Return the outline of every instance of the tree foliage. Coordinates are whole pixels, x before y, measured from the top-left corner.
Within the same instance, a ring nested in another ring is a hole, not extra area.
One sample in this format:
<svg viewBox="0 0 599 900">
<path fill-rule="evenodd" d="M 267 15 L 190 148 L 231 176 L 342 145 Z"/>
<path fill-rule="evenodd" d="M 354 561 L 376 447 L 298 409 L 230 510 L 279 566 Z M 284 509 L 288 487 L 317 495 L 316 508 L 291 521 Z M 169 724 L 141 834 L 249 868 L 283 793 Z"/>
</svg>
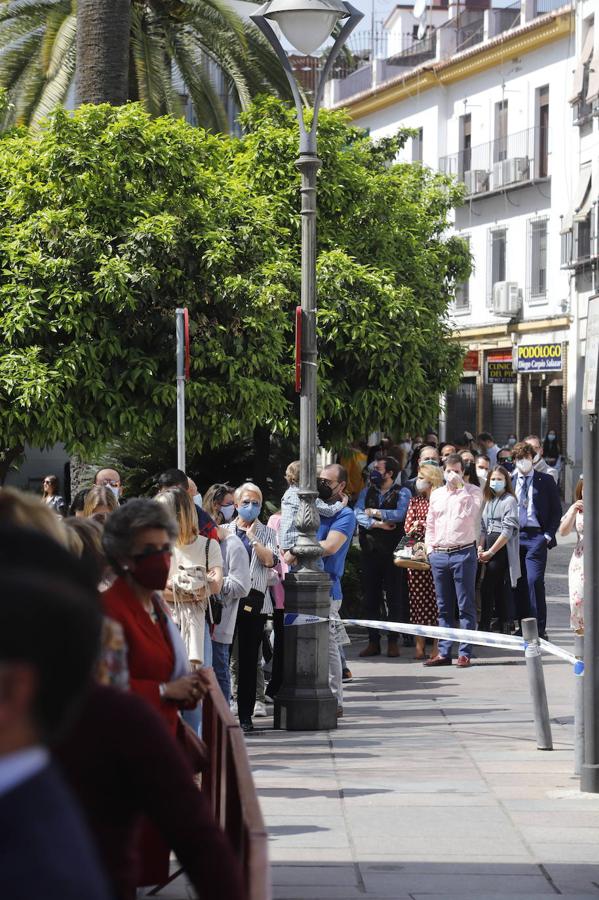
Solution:
<svg viewBox="0 0 599 900">
<path fill-rule="evenodd" d="M 129 53 L 129 99 L 140 101 L 151 115 L 184 114 L 184 95 L 189 95 L 197 119 L 203 127 L 225 132 L 229 130 L 227 111 L 217 79 L 222 78 L 224 92 L 229 92 L 241 109 L 247 108 L 252 97 L 263 90 L 274 90 L 282 97 L 289 97 L 289 87 L 276 56 L 255 26 L 243 20 L 222 0 L 131 0 Z M 97 68 L 98 58 L 90 50 L 88 59 L 76 60 L 77 0 L 0 0 L 0 87 L 7 89 L 10 102 L 4 118 L 4 126 L 22 123 L 38 123 L 57 106 L 66 103 L 77 65 Z M 107 22 L 116 38 L 101 50 L 120 77 L 119 61 L 113 56 L 118 36 L 119 22 Z M 93 48 L 93 41 L 110 35 L 90 34 L 81 47 Z M 90 78 L 84 78 L 80 81 L 89 88 Z M 87 96 L 88 102 L 96 102 L 96 97 Z M 98 73 L 91 71 L 91 82 Z"/>
<path fill-rule="evenodd" d="M 189 450 L 195 452 L 250 436 L 256 427 L 292 436 L 298 424 L 293 387 L 293 310 L 298 302 L 300 270 L 299 175 L 295 167 L 297 128 L 293 114 L 272 98 L 252 106 L 244 118 L 244 138 L 217 137 L 167 117 L 152 119 L 137 105 L 84 107 L 71 116 L 58 109 L 43 132 L 11 132 L 0 141 L 0 328 L 4 340 L 0 356 L 0 447 L 48 446 L 61 439 L 69 450 L 89 454 L 122 435 L 175 440 L 174 309 L 187 305 L 192 325 L 191 379 L 187 391 Z M 447 309 L 456 285 L 470 270 L 465 243 L 446 235 L 448 211 L 461 197 L 452 182 L 419 166 L 392 163 L 404 136 L 376 147 L 340 113 L 323 112 L 320 132 L 319 250 L 320 440 L 337 445 L 377 428 L 418 428 L 435 419 L 438 395 L 457 379 L 461 352 L 448 338 Z"/>
</svg>

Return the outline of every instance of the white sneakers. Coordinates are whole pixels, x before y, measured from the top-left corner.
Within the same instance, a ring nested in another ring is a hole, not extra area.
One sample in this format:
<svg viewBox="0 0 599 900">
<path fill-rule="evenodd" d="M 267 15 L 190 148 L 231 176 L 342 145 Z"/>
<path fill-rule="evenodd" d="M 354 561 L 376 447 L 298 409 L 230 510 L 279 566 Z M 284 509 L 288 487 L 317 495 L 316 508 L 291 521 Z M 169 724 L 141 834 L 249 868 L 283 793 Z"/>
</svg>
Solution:
<svg viewBox="0 0 599 900">
<path fill-rule="evenodd" d="M 267 717 L 269 714 L 264 704 L 260 701 L 256 701 L 254 709 L 253 717 L 261 717 L 259 718 Z M 238 714 L 238 706 L 236 701 L 231 701 L 230 708 L 232 715 L 237 716 Z"/>
</svg>

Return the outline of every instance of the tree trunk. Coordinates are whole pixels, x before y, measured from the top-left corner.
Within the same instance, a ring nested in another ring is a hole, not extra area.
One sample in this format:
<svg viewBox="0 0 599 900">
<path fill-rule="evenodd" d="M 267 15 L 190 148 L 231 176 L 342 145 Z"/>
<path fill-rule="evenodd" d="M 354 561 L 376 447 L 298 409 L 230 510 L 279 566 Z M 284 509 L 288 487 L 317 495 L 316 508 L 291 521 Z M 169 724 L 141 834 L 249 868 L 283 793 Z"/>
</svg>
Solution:
<svg viewBox="0 0 599 900">
<path fill-rule="evenodd" d="M 254 456 L 253 475 L 255 482 L 261 489 L 266 496 L 267 493 L 267 477 L 269 469 L 270 445 L 271 433 L 269 428 L 262 426 L 256 426 L 253 433 Z"/>
<path fill-rule="evenodd" d="M 76 105 L 87 103 L 95 104 L 108 103 L 116 106 L 126 104 L 128 97 L 130 22 L 131 14 L 131 0 L 78 0 L 77 19 Z"/>
</svg>

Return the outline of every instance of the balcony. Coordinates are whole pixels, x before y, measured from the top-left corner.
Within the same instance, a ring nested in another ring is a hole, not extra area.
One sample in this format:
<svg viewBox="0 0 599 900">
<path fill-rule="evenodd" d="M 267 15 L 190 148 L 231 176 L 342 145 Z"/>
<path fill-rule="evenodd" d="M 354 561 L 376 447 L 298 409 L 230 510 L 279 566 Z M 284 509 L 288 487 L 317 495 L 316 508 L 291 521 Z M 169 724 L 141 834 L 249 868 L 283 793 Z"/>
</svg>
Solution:
<svg viewBox="0 0 599 900">
<path fill-rule="evenodd" d="M 439 169 L 442 173 L 453 176 L 466 185 L 466 196 L 471 199 L 475 199 L 525 185 L 537 180 L 549 177 L 548 164 L 548 134 L 545 128 L 534 127 L 479 145 L 464 149 L 457 153 L 440 158 Z"/>
<path fill-rule="evenodd" d="M 400 75 L 405 75 L 407 71 L 429 63 L 441 62 L 512 30 L 540 16 L 549 14 L 563 7 L 568 0 L 518 0 L 509 6 L 493 6 L 491 1 L 487 10 L 458 8 L 458 12 L 438 27 L 429 29 L 422 40 L 412 40 L 399 52 L 385 58 L 375 60 L 376 69 L 373 75 L 372 63 L 364 63 L 365 52 L 354 54 L 354 71 L 349 74 L 336 72 L 330 80 L 327 91 L 327 104 L 331 105 L 348 99 L 375 86 L 380 86 Z"/>
</svg>

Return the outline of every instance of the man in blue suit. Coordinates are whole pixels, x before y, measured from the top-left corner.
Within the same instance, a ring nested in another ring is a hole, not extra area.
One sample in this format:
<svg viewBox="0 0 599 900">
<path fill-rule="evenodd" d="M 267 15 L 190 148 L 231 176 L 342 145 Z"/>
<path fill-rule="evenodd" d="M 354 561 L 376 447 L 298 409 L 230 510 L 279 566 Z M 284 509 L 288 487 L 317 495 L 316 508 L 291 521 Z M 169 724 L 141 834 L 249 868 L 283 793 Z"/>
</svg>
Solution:
<svg viewBox="0 0 599 900">
<path fill-rule="evenodd" d="M 531 445 L 521 442 L 514 446 L 512 454 L 515 467 L 513 484 L 518 502 L 520 529 L 520 558 L 522 574 L 515 589 L 517 618 L 521 619 L 533 615 L 537 620 L 540 637 L 546 637 L 547 612 L 544 580 L 548 550 L 557 545 L 555 535 L 560 522 L 562 511 L 558 488 L 552 476 L 534 471 L 533 462 L 535 451 Z"/>
<path fill-rule="evenodd" d="M 74 558 L 62 547 L 39 533 L 4 526 L 0 528 L 0 894 L 7 900 L 109 900 L 111 894 L 79 809 L 50 758 L 46 745 L 58 732 L 89 682 L 99 647 L 101 616 L 96 589 Z M 24 546 L 28 551 L 28 567 L 15 565 L 14 558 Z"/>
</svg>

